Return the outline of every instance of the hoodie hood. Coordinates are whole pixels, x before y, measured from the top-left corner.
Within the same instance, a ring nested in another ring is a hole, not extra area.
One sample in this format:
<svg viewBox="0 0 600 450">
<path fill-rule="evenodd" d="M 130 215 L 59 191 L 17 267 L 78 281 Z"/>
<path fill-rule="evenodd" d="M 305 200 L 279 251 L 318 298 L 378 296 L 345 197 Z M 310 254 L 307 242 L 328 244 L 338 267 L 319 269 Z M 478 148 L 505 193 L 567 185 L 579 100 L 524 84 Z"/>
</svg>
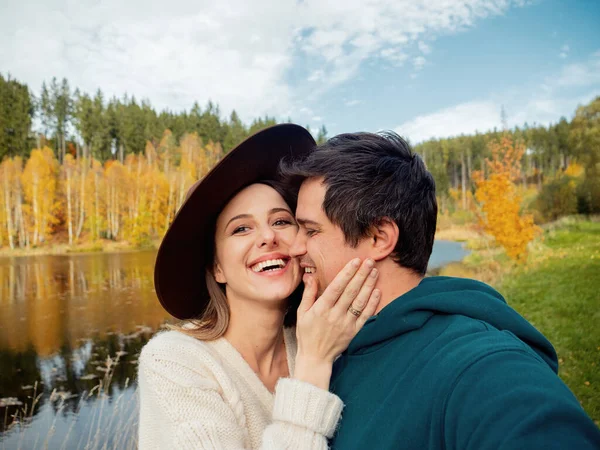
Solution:
<svg viewBox="0 0 600 450">
<path fill-rule="evenodd" d="M 496 290 L 485 284 L 474 280 L 448 277 L 429 277 L 423 279 L 417 287 L 396 299 L 388 305 L 377 315 L 371 318 L 351 343 L 347 350 L 347 354 L 360 354 L 373 347 L 404 334 L 422 328 L 433 315 L 460 315 L 484 322 L 499 330 L 511 332 L 538 354 L 555 372 L 559 371 L 556 352 L 550 342 L 526 320 L 508 305 L 505 300 Z"/>
</svg>

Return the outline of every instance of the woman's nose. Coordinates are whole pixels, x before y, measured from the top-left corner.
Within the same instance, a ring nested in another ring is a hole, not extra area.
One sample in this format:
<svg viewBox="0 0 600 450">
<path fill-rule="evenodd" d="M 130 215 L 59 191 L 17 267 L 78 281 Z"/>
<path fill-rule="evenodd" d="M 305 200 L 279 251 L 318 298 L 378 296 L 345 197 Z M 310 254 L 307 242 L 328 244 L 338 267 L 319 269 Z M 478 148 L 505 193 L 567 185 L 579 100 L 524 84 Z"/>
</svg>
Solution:
<svg viewBox="0 0 600 450">
<path fill-rule="evenodd" d="M 277 240 L 277 236 L 274 230 L 273 231 L 270 227 L 268 228 L 263 229 L 259 235 L 259 239 L 258 246 L 261 247 L 266 246 L 264 245 L 270 246 L 275 244 Z"/>
</svg>

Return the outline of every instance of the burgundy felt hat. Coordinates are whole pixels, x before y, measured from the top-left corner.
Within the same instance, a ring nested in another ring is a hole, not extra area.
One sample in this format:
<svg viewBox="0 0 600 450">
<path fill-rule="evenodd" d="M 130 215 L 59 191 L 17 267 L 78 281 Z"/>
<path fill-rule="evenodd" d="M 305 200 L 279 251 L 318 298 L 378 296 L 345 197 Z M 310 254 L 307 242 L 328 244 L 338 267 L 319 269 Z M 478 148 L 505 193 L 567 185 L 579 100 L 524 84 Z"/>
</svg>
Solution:
<svg viewBox="0 0 600 450">
<path fill-rule="evenodd" d="M 156 293 L 161 304 L 171 315 L 179 319 L 188 319 L 200 316 L 210 300 L 205 280 L 205 269 L 207 264 L 212 264 L 212 244 L 214 237 L 214 225 L 220 212 L 235 193 L 246 186 L 260 180 L 276 178 L 278 166 L 281 159 L 286 157 L 295 158 L 308 154 L 315 146 L 315 142 L 311 134 L 303 127 L 292 124 L 280 124 L 260 131 L 245 140 L 231 151 L 203 178 L 190 188 L 185 201 L 179 210 L 164 237 L 159 248 L 155 265 L 154 280 Z"/>
</svg>

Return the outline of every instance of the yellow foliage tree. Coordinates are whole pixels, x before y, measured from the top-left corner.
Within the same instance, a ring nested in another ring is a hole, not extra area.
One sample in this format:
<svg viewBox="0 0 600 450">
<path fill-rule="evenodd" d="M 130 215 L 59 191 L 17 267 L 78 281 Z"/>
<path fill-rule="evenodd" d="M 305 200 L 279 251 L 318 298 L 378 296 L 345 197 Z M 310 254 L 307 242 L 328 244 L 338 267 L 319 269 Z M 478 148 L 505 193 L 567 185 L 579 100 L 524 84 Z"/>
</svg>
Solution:
<svg viewBox="0 0 600 450">
<path fill-rule="evenodd" d="M 493 158 L 485 160 L 489 169 L 486 178 L 480 171 L 474 172 L 473 176 L 476 186 L 475 198 L 479 202 L 481 210 L 480 221 L 486 232 L 493 236 L 511 258 L 517 260 L 521 260 L 527 255 L 527 246 L 539 231 L 539 227 L 534 224 L 532 215 L 521 214 L 521 204 L 522 198 L 514 181 L 520 176 L 520 162 L 526 147 L 520 143 L 515 143 L 509 136 L 503 136 L 499 142 L 492 142 L 488 145 Z"/>
<path fill-rule="evenodd" d="M 98 161 L 86 156 L 67 154 L 59 167 L 50 148 L 34 149 L 24 169 L 21 158 L 5 159 L 0 166 L 0 245 L 27 247 L 45 242 L 58 230 L 59 218 L 64 221 L 64 230 L 70 244 L 104 238 L 129 241 L 138 246 L 161 238 L 184 201 L 189 187 L 208 172 L 223 155 L 221 144 L 210 141 L 205 145 L 196 132 L 183 135 L 178 144 L 172 133 L 167 129 L 158 145 L 147 142 L 144 154 L 130 154 L 122 161 L 110 160 L 103 165 Z"/>
<path fill-rule="evenodd" d="M 566 168 L 564 172 L 564 175 L 569 176 L 574 178 L 578 178 L 582 176 L 584 173 L 584 167 L 579 164 L 575 163 L 570 163 Z"/>
<path fill-rule="evenodd" d="M 85 228 L 90 234 L 91 240 L 95 241 L 99 239 L 103 230 L 105 229 L 107 224 L 106 205 L 105 197 L 102 193 L 106 192 L 104 178 L 104 171 L 101 163 L 97 159 L 92 159 L 90 168 L 85 177 L 85 183 L 88 187 L 85 193 L 84 199 L 85 217 Z"/>
<path fill-rule="evenodd" d="M 11 249 L 15 249 L 15 238 L 18 234 L 20 222 L 20 211 L 22 200 L 20 177 L 22 170 L 22 161 L 19 156 L 14 158 L 6 158 L 0 165 L 0 202 L 0 222 L 4 225 L 0 230 L 0 244 L 2 246 L 5 238 Z"/>
<path fill-rule="evenodd" d="M 66 220 L 69 245 L 73 244 L 75 232 L 75 225 L 76 209 L 79 204 L 79 192 L 77 188 L 80 180 L 80 174 L 78 170 L 78 161 L 74 159 L 70 153 L 66 153 L 61 169 L 61 182 L 63 189 L 63 194 L 65 198 L 66 210 Z"/>
<path fill-rule="evenodd" d="M 31 235 L 30 243 L 34 245 L 44 242 L 47 234 L 51 233 L 51 227 L 56 221 L 56 191 L 58 164 L 52 150 L 47 146 L 42 149 L 36 149 L 32 150 L 30 157 L 26 164 L 21 178 L 27 204 L 22 207 L 28 216 L 27 227 Z"/>
<path fill-rule="evenodd" d="M 106 234 L 109 239 L 115 240 L 120 237 L 121 229 L 125 213 L 124 208 L 126 201 L 128 188 L 130 185 L 128 173 L 123 165 L 117 161 L 110 161 L 106 163 L 105 172 L 105 181 L 104 186 L 105 190 L 106 218 Z"/>
</svg>

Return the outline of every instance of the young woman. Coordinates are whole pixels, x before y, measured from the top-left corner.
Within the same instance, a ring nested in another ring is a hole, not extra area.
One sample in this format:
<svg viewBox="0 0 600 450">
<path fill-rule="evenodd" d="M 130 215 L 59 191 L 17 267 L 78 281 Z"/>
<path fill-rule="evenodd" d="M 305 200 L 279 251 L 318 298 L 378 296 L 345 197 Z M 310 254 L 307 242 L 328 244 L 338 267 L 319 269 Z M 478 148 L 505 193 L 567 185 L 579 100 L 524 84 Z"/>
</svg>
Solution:
<svg viewBox="0 0 600 450">
<path fill-rule="evenodd" d="M 164 308 L 183 323 L 157 335 L 144 347 L 139 360 L 140 416 L 139 449 L 327 449 L 327 437 L 332 437 L 343 407 L 341 400 L 328 391 L 333 362 L 374 312 L 379 300 L 379 291 L 374 288 L 377 276 L 372 261 L 351 261 L 317 300 L 317 285 L 309 275 L 304 277 L 305 289 L 298 307 L 303 270 L 289 252 L 298 229 L 294 219 L 294 201 L 273 180 L 281 157 L 300 156 L 313 148 L 315 142 L 306 130 L 296 125 L 286 124 L 263 130 L 245 141 L 227 155 L 206 177 L 191 188 L 188 197 L 168 231 L 158 252 L 155 271 L 156 293 Z"/>
</svg>

